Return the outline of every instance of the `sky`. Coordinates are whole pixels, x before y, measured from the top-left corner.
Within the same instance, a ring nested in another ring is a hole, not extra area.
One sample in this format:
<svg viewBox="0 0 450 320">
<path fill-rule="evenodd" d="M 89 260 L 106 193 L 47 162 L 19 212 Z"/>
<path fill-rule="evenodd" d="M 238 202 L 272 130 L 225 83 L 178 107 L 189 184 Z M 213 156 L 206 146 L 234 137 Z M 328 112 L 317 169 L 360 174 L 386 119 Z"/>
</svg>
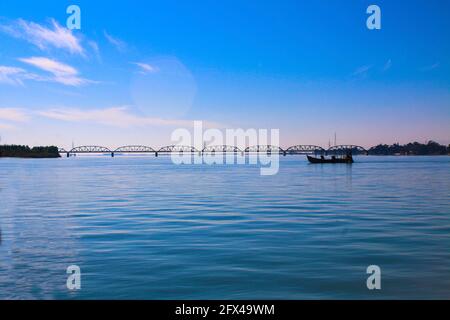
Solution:
<svg viewBox="0 0 450 320">
<path fill-rule="evenodd" d="M 250 1 L 246 0 L 208 1 L 40 1 L 2 0 L 0 7 L 0 144 L 55 145 L 68 149 L 72 145 L 100 145 L 112 148 L 123 145 L 140 144 L 155 147 L 172 144 L 171 133 L 178 128 L 191 128 L 194 120 L 203 120 L 205 128 L 279 129 L 281 147 L 301 144 L 313 144 L 327 147 L 336 132 L 338 144 L 355 144 L 368 147 L 381 143 L 403 143 L 433 140 L 445 144 L 450 144 L 450 1 L 438 0 L 385 1 L 379 0 Z M 377 4 L 381 10 L 381 30 L 369 30 L 366 25 L 368 5 Z M 81 30 L 68 30 L 66 8 L 77 4 L 81 10 Z"/>
</svg>

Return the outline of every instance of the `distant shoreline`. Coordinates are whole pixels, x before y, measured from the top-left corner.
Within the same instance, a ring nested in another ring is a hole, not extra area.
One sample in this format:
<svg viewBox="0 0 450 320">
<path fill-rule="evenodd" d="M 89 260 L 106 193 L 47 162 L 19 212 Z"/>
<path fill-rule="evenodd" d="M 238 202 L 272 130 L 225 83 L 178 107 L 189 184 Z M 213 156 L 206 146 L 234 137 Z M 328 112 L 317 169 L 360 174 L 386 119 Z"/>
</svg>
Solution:
<svg viewBox="0 0 450 320">
<path fill-rule="evenodd" d="M 61 156 L 57 147 L 53 146 L 43 147 L 35 147 L 31 148 L 27 146 L 15 145 L 0 145 L 0 158 L 4 157 L 13 158 L 31 158 L 35 159 L 46 158 L 60 158 Z"/>
<path fill-rule="evenodd" d="M 353 148 L 350 152 L 354 152 L 354 155 L 357 155 L 360 149 L 372 156 L 450 156 L 450 146 L 445 146 L 433 141 L 429 141 L 428 143 L 424 144 L 416 142 L 401 145 L 397 143 L 392 145 L 382 144 L 372 147 L 367 150 L 361 147 L 349 146 Z M 71 151 L 60 152 L 59 148 L 55 146 L 43 146 L 30 148 L 29 146 L 21 145 L 0 145 L 0 157 L 23 158 L 60 158 L 62 153 L 66 153 L 69 155 Z M 102 148 L 109 151 L 103 151 L 114 156 L 114 153 L 120 154 L 120 152 L 110 151 L 106 148 Z M 289 154 L 289 150 L 283 150 L 279 148 L 284 155 Z M 154 151 L 157 155 L 158 151 Z M 90 152 L 82 152 L 86 154 Z M 138 151 L 134 151 L 133 152 L 138 153 Z M 326 151 L 322 148 L 324 152 Z"/>
<path fill-rule="evenodd" d="M 438 157 L 446 157 L 450 156 L 450 154 L 370 154 L 367 156 L 373 156 L 375 157 L 380 156 L 384 156 L 401 157 L 431 157 L 429 156 Z"/>
<path fill-rule="evenodd" d="M 370 155 L 382 155 L 405 156 L 419 155 L 427 156 L 450 155 L 450 146 L 445 146 L 433 141 L 430 141 L 426 144 L 422 144 L 417 142 L 409 143 L 405 145 L 395 144 L 391 145 L 381 144 L 371 148 L 368 150 Z"/>
</svg>

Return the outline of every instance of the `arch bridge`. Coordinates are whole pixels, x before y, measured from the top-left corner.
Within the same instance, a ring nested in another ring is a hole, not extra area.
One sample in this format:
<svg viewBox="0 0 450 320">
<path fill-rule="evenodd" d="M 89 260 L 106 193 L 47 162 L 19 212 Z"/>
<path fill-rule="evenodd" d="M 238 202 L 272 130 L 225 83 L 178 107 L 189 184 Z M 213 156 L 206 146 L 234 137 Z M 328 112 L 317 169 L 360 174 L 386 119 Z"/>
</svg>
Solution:
<svg viewBox="0 0 450 320">
<path fill-rule="evenodd" d="M 161 148 L 156 152 L 156 156 L 158 156 L 158 154 L 168 154 L 175 153 L 175 152 L 180 154 L 187 153 L 200 153 L 196 148 L 192 146 L 180 145 L 172 145 L 168 146 L 165 146 Z"/>
<path fill-rule="evenodd" d="M 112 152 L 109 148 L 100 146 L 81 146 L 73 148 L 68 152 L 73 153 L 108 153 Z"/>
<path fill-rule="evenodd" d="M 355 145 L 339 145 L 331 147 L 326 151 L 327 156 L 328 155 L 332 154 L 335 155 L 340 155 L 349 154 L 349 153 L 353 155 L 367 155 L 369 154 L 368 150 L 367 150 L 363 147 Z"/>
<path fill-rule="evenodd" d="M 113 158 L 115 153 L 152 153 L 158 156 L 158 154 L 185 153 L 197 153 L 200 155 L 206 153 L 239 153 L 244 154 L 261 153 L 287 155 L 325 154 L 330 155 L 341 155 L 349 153 L 356 155 L 361 154 L 367 155 L 368 151 L 363 147 L 355 145 L 341 145 L 333 146 L 326 150 L 320 146 L 312 145 L 298 145 L 292 146 L 284 150 L 278 146 L 270 145 L 256 145 L 248 147 L 242 150 L 235 146 L 225 145 L 218 145 L 208 146 L 200 151 L 193 146 L 177 145 L 164 146 L 157 150 L 149 146 L 135 145 L 122 146 L 112 150 L 107 147 L 92 145 L 73 147 L 69 152 L 63 148 L 57 149 L 61 153 L 66 153 L 68 157 L 72 154 L 102 154 L 109 153 Z"/>
<path fill-rule="evenodd" d="M 313 145 L 294 145 L 296 146 L 292 146 L 285 150 L 287 154 L 294 155 L 319 154 L 325 154 L 326 150 L 323 148 L 319 146 Z"/>
<path fill-rule="evenodd" d="M 286 153 L 283 149 L 278 146 L 268 145 L 254 145 L 256 146 L 252 146 L 245 148 L 245 153 L 268 153 L 266 154 L 276 153 L 284 155 L 286 155 Z"/>
<path fill-rule="evenodd" d="M 123 146 L 118 148 L 113 151 L 116 153 L 157 153 L 155 152 L 157 151 L 152 148 L 147 146 L 137 145 L 130 145 L 128 146 Z"/>
<path fill-rule="evenodd" d="M 202 151 L 202 153 L 242 153 L 242 150 L 235 146 L 223 145 L 212 145 L 214 146 L 209 146 L 205 147 Z"/>
</svg>

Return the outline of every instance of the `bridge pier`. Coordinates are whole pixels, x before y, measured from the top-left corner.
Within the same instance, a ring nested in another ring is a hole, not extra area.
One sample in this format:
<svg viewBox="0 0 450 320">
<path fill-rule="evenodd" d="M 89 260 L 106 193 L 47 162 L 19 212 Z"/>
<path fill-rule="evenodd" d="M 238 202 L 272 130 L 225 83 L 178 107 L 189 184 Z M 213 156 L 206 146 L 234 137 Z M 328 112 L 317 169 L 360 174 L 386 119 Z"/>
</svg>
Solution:
<svg viewBox="0 0 450 320">
<path fill-rule="evenodd" d="M 111 152 L 111 157 L 114 157 L 114 152 Z"/>
<path fill-rule="evenodd" d="M 70 156 L 70 154 L 71 153 L 67 152 L 67 158 L 71 157 Z"/>
<path fill-rule="evenodd" d="M 158 157 L 158 152 L 155 152 L 155 157 Z"/>
</svg>

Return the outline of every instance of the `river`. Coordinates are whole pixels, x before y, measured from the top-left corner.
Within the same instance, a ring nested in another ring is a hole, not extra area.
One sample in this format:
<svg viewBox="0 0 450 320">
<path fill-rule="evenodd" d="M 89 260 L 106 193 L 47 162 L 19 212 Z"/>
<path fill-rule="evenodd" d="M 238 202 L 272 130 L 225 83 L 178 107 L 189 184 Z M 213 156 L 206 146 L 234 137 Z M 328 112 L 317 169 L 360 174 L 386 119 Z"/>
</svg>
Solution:
<svg viewBox="0 0 450 320">
<path fill-rule="evenodd" d="M 0 159 L 0 298 L 42 299 L 355 299 L 450 298 L 450 157 L 357 157 L 353 165 L 311 165 L 301 156 L 281 157 L 278 175 L 262 176 L 257 165 L 174 165 L 168 157 L 87 156 L 61 159 Z M 81 270 L 81 289 L 72 291 L 66 287 L 68 265 L 78 265 Z M 368 265 L 378 265 L 381 271 L 381 290 L 367 290 Z"/>
</svg>

